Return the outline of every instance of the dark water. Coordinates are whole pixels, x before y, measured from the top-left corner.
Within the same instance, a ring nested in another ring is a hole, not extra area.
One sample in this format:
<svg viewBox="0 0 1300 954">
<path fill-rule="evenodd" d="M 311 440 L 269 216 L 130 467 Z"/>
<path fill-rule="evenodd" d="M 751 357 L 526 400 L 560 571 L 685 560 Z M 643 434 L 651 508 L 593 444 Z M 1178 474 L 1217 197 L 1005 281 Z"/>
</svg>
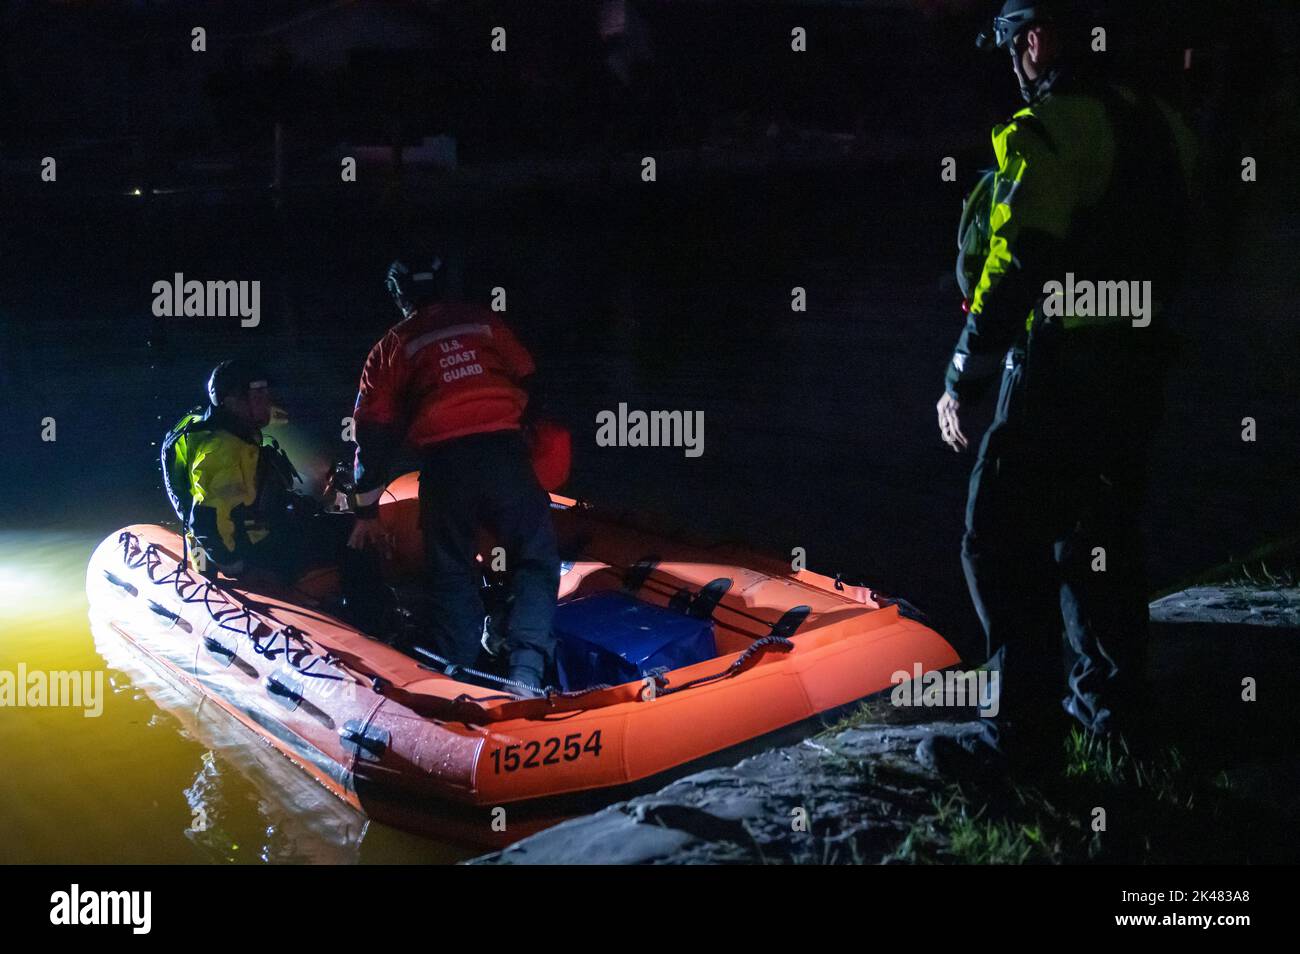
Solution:
<svg viewBox="0 0 1300 954">
<path fill-rule="evenodd" d="M 261 203 L 162 201 L 26 206 L 5 226 L 0 307 L 5 428 L 0 583 L 5 624 L 0 666 L 106 667 L 114 681 L 103 720 L 49 710 L 0 711 L 0 745 L 8 760 L 0 800 L 5 860 L 446 860 L 454 851 L 367 822 L 250 757 L 250 748 L 140 671 L 86 624 L 83 569 L 95 542 L 124 523 L 166 519 L 155 460 L 161 432 L 201 396 L 207 368 L 229 353 L 259 355 L 273 368 L 291 422 L 276 435 L 309 476 L 344 449 L 337 438 L 367 348 L 396 316 L 382 292 L 383 265 L 410 243 L 436 243 L 456 264 L 467 296 L 506 287 L 509 319 L 537 355 L 549 410 L 575 430 L 575 468 L 568 492 L 606 506 L 659 512 L 671 524 L 783 554 L 802 546 L 813 569 L 854 572 L 931 612 L 937 627 L 972 656 L 979 648 L 956 553 L 969 463 L 940 444 L 932 410 L 961 317 L 950 267 L 952 224 L 961 198 L 906 170 L 891 170 L 889 190 L 853 174 L 709 181 L 612 200 L 577 191 L 442 209 L 296 204 L 278 215 Z M 1293 260 L 1300 224 L 1295 202 L 1259 202 L 1210 253 L 1178 315 L 1187 344 L 1171 386 L 1171 413 L 1159 442 L 1149 519 L 1153 584 L 1160 588 L 1297 525 L 1296 463 L 1300 443 L 1294 306 L 1300 286 Z M 189 278 L 262 280 L 261 326 L 240 330 L 235 319 L 152 318 L 150 285 L 179 271 Z M 705 412 L 705 455 L 693 459 L 672 448 L 612 449 L 595 446 L 595 414 L 619 406 Z M 209 805 L 220 824 L 195 834 L 194 805 Z M 790 312 L 790 288 L 807 289 L 808 312 Z M 1259 439 L 1243 443 L 1241 419 L 1256 418 Z M 42 418 L 56 419 L 57 440 L 40 440 Z"/>
</svg>

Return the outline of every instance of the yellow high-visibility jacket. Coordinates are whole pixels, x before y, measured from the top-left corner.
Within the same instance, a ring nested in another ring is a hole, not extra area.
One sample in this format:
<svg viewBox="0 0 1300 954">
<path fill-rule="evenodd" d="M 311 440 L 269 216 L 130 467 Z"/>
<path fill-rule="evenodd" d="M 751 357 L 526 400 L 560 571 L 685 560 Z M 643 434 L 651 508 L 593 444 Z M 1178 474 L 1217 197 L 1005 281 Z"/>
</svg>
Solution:
<svg viewBox="0 0 1300 954">
<path fill-rule="evenodd" d="M 271 533 L 264 516 L 274 497 L 291 487 L 293 470 L 286 457 L 279 466 L 271 457 L 282 457 L 277 444 L 264 444 L 261 432 L 241 426 L 217 409 L 186 415 L 169 433 L 163 444 L 163 468 L 172 502 L 196 544 L 219 568 L 238 573 L 249 550 Z"/>
<path fill-rule="evenodd" d="M 1194 150 L 1191 132 L 1167 104 L 1121 87 L 1100 85 L 1055 91 L 993 129 L 992 140 L 997 166 L 990 223 L 989 248 L 964 327 L 947 370 L 945 387 L 955 398 L 976 397 L 1000 371 L 1010 349 L 1022 346 L 1032 328 L 1048 282 L 1065 280 L 1067 273 L 1116 281 L 1151 279 L 1157 301 L 1167 301 L 1176 290 L 1177 259 L 1182 259 Z"/>
</svg>

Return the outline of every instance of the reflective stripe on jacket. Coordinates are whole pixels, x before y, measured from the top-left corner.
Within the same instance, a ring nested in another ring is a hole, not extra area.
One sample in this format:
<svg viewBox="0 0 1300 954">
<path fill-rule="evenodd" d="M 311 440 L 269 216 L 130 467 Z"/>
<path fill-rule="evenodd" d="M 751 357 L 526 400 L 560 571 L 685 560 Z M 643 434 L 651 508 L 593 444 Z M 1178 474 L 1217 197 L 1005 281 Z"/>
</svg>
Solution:
<svg viewBox="0 0 1300 954">
<path fill-rule="evenodd" d="M 389 331 L 372 349 L 363 368 L 355 409 L 357 450 L 355 472 L 359 503 L 371 504 L 386 475 L 390 458 L 402 443 L 419 448 L 466 435 L 518 428 L 529 397 L 520 382 L 534 372 L 533 359 L 504 322 L 491 310 L 475 304 L 441 303 L 427 306 Z"/>
</svg>

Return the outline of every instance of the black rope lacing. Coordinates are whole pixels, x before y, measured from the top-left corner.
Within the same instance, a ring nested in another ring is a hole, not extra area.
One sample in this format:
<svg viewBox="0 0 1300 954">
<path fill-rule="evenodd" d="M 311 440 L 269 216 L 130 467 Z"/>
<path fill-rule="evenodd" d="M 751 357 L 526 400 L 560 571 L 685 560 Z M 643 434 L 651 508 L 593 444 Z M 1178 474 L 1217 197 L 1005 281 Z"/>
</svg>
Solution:
<svg viewBox="0 0 1300 954">
<path fill-rule="evenodd" d="M 202 605 L 220 629 L 247 637 L 255 653 L 273 662 L 281 655 L 298 674 L 312 678 L 342 681 L 342 677 L 325 672 L 311 671 L 319 663 L 347 670 L 361 683 L 378 690 L 382 678 L 349 665 L 343 659 L 309 638 L 306 633 L 289 623 L 272 630 L 250 607 L 234 599 L 230 593 L 209 580 L 193 578 L 181 563 L 159 578 L 155 573 L 162 565 L 161 550 L 152 542 L 141 548 L 138 536 L 130 531 L 121 531 L 118 539 L 123 548 L 123 561 L 128 568 L 144 568 L 147 578 L 156 585 L 170 585 L 182 603 Z M 312 660 L 305 667 L 300 664 L 308 657 Z M 221 600 L 215 605 L 214 596 Z"/>
</svg>

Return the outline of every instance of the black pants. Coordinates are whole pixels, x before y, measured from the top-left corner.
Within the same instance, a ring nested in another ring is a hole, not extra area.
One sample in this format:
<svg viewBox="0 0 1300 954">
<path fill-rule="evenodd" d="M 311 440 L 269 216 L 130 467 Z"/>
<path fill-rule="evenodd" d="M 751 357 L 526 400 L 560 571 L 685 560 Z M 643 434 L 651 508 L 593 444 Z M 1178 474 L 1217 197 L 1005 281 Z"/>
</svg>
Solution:
<svg viewBox="0 0 1300 954">
<path fill-rule="evenodd" d="M 1063 709 L 1092 733 L 1106 733 L 1133 721 L 1143 692 L 1148 616 L 1140 509 L 1145 488 L 1148 437 L 1159 414 L 1158 373 L 1149 362 L 1117 355 L 1103 337 L 1075 349 L 1068 363 L 1046 356 L 1031 376 L 1023 362 L 1004 371 L 995 417 L 982 442 L 970 481 L 962 556 L 969 589 L 988 641 L 989 668 L 1000 676 L 1000 711 L 990 727 L 1002 745 L 1012 738 L 1025 747 L 1059 745 Z M 1065 681 L 1062 660 L 1063 629 L 1073 664 Z"/>
<path fill-rule="evenodd" d="M 299 498 L 296 506 L 271 523 L 269 536 L 255 546 L 248 557 L 250 564 L 277 575 L 286 585 L 290 585 L 310 569 L 327 566 L 338 566 L 345 605 L 342 614 L 346 621 L 371 635 L 378 636 L 385 625 L 390 596 L 383 582 L 380 561 L 374 552 L 353 549 L 346 546 L 356 519 L 353 514 L 324 511 L 308 498 Z"/>
<path fill-rule="evenodd" d="M 502 431 L 453 439 L 426 448 L 420 476 L 420 510 L 430 585 L 436 608 L 432 650 L 457 665 L 472 666 L 479 653 L 485 612 L 480 593 L 481 575 L 475 564 L 477 530 L 487 528 L 504 549 L 510 608 L 505 643 L 512 667 L 525 667 L 543 675 L 553 654 L 554 638 L 551 629 L 558 592 L 560 563 L 549 498 L 534 476 L 526 446 L 519 431 Z"/>
</svg>

